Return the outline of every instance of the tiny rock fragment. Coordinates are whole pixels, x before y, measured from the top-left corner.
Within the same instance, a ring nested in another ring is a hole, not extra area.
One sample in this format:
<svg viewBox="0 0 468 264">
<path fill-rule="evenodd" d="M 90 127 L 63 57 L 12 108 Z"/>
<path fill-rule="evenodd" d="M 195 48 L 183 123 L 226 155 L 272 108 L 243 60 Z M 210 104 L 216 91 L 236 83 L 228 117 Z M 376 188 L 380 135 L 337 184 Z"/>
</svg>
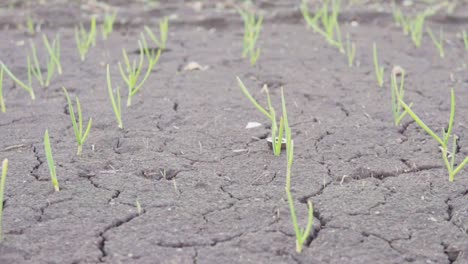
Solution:
<svg viewBox="0 0 468 264">
<path fill-rule="evenodd" d="M 246 129 L 248 129 L 260 127 L 262 126 L 262 124 L 257 122 L 248 122 L 248 123 L 245 128 Z"/>
<path fill-rule="evenodd" d="M 203 66 L 196 62 L 189 62 L 188 64 L 184 66 L 183 70 L 186 71 L 190 71 L 199 70 L 204 71 L 208 69 L 210 67 L 208 66 Z"/>
</svg>

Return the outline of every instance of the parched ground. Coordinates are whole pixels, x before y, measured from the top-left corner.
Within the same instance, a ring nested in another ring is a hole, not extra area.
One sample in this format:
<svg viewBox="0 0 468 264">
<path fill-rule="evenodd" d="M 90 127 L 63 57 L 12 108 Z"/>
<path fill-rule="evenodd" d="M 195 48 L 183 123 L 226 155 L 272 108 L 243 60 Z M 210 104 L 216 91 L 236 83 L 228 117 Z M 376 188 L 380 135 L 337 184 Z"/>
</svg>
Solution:
<svg viewBox="0 0 468 264">
<path fill-rule="evenodd" d="M 73 27 L 93 14 L 102 14 L 107 6 L 87 2 L 68 4 L 58 0 L 28 5 L 21 1 L 0 4 L 0 59 L 22 79 L 26 79 L 27 36 L 17 27 L 29 14 L 42 24 L 42 32 L 50 36 L 60 32 L 64 74 L 56 78 L 47 90 L 35 86 L 37 101 L 31 101 L 27 93 L 6 78 L 3 84 L 8 113 L 0 114 L 0 159 L 8 158 L 10 162 L 3 216 L 4 240 L 0 245 L 0 263 L 459 263 L 468 263 L 468 171 L 463 171 L 450 184 L 436 142 L 407 117 L 400 128 L 393 125 L 388 74 L 393 64 L 406 68 L 406 100 L 414 103 L 413 109 L 438 132 L 447 124 L 450 107 L 450 88 L 455 87 L 457 100 L 456 133 L 459 137 L 458 162 L 468 155 L 468 99 L 466 70 L 467 54 L 457 33 L 468 27 L 467 6 L 460 4 L 453 15 L 439 14 L 429 19 L 428 25 L 434 29 L 444 27 L 446 58 L 441 60 L 428 35 L 424 36 L 422 48 L 416 49 L 406 35 L 393 24 L 389 6 L 371 2 L 343 6 L 341 21 L 343 33 L 349 32 L 356 43 L 358 67 L 348 68 L 346 56 L 328 45 L 324 39 L 306 28 L 295 1 L 260 1 L 255 4 L 266 16 L 259 42 L 262 52 L 257 66 L 252 67 L 241 57 L 243 24 L 230 3 L 221 4 L 208 1 L 201 6 L 193 1 L 160 1 L 160 5 L 152 6 L 141 2 L 111 1 L 119 11 L 115 33 L 106 41 L 99 39 L 85 62 L 80 62 L 74 41 Z M 292 186 L 300 223 L 304 226 L 307 198 L 314 202 L 314 230 L 303 252 L 295 254 L 295 239 L 284 189 L 286 156 L 274 157 L 264 139 L 269 133 L 267 121 L 243 95 L 237 85 L 235 76 L 239 76 L 261 102 L 266 103 L 260 89 L 264 83 L 269 84 L 275 105 L 279 106 L 279 88 L 283 85 L 296 145 Z M 169 44 L 151 77 L 134 99 L 134 105 L 123 110 L 124 130 L 118 130 L 107 92 L 105 65 L 110 62 L 113 82 L 127 95 L 116 65 L 121 59 L 121 49 L 136 50 L 138 36 L 145 24 L 154 27 L 162 16 L 171 16 Z M 93 117 L 94 123 L 81 157 L 75 156 L 76 144 L 61 86 L 80 98 L 85 118 Z M 49 129 L 61 192 L 54 192 L 49 177 L 42 141 L 45 128 Z M 372 42 L 377 43 L 386 73 L 384 88 L 377 88 L 372 61 Z M 200 71 L 183 71 L 184 66 L 193 61 L 210 68 Z M 250 120 L 263 123 L 262 128 L 244 129 Z M 41 34 L 31 38 L 40 46 Z M 143 212 L 138 213 L 135 201 L 140 202 Z M 359 26 L 351 26 L 350 21 L 357 21 Z M 406 9 L 422 8 L 417 5 Z"/>
</svg>

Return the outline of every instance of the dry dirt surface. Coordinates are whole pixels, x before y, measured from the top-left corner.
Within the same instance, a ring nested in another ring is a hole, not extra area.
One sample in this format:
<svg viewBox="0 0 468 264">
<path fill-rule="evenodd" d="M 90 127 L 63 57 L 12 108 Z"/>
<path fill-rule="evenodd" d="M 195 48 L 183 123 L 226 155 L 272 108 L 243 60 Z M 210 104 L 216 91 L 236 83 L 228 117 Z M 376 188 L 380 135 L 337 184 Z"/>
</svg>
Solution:
<svg viewBox="0 0 468 264">
<path fill-rule="evenodd" d="M 4 89 L 7 112 L 0 115 L 0 160 L 10 159 L 3 214 L 4 239 L 0 246 L 0 263 L 403 263 L 468 263 L 468 170 L 464 170 L 450 183 L 436 142 L 407 116 L 399 128 L 392 124 L 389 72 L 393 65 L 401 65 L 407 72 L 405 98 L 413 103 L 413 110 L 438 132 L 447 124 L 450 108 L 450 88 L 454 87 L 457 99 L 457 112 L 454 132 L 459 136 L 457 153 L 459 163 L 468 153 L 468 129 L 467 53 L 458 33 L 468 28 L 468 7 L 461 1 L 452 15 L 440 12 L 425 23 L 436 31 L 442 26 L 444 30 L 446 57 L 441 59 L 429 36 L 424 35 L 422 48 L 417 49 L 393 22 L 390 5 L 371 1 L 359 1 L 343 5 L 340 20 L 343 35 L 349 32 L 357 47 L 357 67 L 348 68 L 346 57 L 306 26 L 298 7 L 300 1 L 255 1 L 254 6 L 266 15 L 258 46 L 263 50 L 256 66 L 241 58 L 243 24 L 233 5 L 240 2 L 164 0 L 158 4 L 142 1 L 22 1 L 3 0 L 0 4 L 0 58 L 19 78 L 26 80 L 26 58 L 29 38 L 40 45 L 42 32 L 51 37 L 59 32 L 61 38 L 63 75 L 56 77 L 49 88 L 35 87 L 37 99 L 32 102 L 27 93 L 5 76 Z M 286 153 L 276 158 L 264 140 L 270 132 L 266 118 L 252 106 L 237 85 L 236 76 L 240 77 L 262 104 L 266 102 L 260 88 L 268 83 L 275 105 L 280 106 L 279 87 L 283 86 L 296 148 L 292 180 L 292 189 L 301 226 L 305 226 L 307 198 L 314 203 L 314 228 L 302 253 L 295 253 L 295 238 L 285 192 Z M 123 106 L 124 129 L 118 129 L 107 92 L 105 66 L 109 62 L 114 86 L 120 86 L 125 104 L 126 90 L 116 64 L 122 60 L 121 48 L 133 51 L 138 49 L 137 39 L 145 24 L 157 30 L 157 23 L 164 15 L 171 19 L 168 45 L 154 71 L 129 108 Z M 74 27 L 81 22 L 88 26 L 91 15 L 102 17 L 109 7 L 119 10 L 114 33 L 106 40 L 99 39 L 83 63 L 79 58 L 74 39 Z M 76 156 L 76 144 L 62 87 L 80 98 L 85 120 L 92 116 L 94 123 L 81 157 Z M 49 129 L 61 192 L 53 192 L 42 142 L 45 129 Z M 384 88 L 377 87 L 372 60 L 372 42 L 378 45 L 380 59 L 385 68 Z M 30 16 L 41 25 L 41 34 L 29 37 L 20 26 Z M 190 61 L 209 67 L 203 70 L 184 71 Z M 262 128 L 245 129 L 247 122 L 261 122 Z M 416 4 L 403 10 L 413 11 L 424 6 Z M 143 209 L 138 213 L 137 200 Z"/>
</svg>

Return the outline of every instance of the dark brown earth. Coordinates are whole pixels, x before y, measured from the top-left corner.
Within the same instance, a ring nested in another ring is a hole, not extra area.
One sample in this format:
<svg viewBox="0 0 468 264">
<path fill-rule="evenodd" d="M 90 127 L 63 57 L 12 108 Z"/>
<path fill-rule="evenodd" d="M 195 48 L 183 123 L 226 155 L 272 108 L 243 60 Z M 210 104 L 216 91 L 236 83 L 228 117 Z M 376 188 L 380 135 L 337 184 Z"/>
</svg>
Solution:
<svg viewBox="0 0 468 264">
<path fill-rule="evenodd" d="M 343 33 L 349 32 L 357 44 L 358 67 L 348 68 L 346 57 L 306 27 L 298 10 L 298 1 L 258 1 L 255 5 L 265 12 L 266 20 L 259 41 L 262 52 L 256 68 L 241 58 L 243 26 L 239 15 L 229 6 L 206 1 L 201 11 L 194 11 L 192 1 L 161 1 L 160 6 L 148 6 L 141 2 L 112 1 L 111 5 L 119 8 L 116 30 L 107 41 L 99 40 L 84 63 L 79 60 L 73 37 L 73 26 L 105 11 L 98 4 L 90 8 L 88 0 L 69 4 L 56 0 L 40 5 L 8 0 L 0 5 L 0 59 L 24 80 L 26 76 L 26 46 L 20 44 L 29 38 L 17 25 L 24 22 L 28 14 L 42 23 L 42 32 L 52 36 L 57 32 L 61 34 L 63 75 L 55 79 L 48 89 L 35 88 L 37 100 L 31 101 L 28 94 L 6 78 L 4 88 L 8 113 L 0 114 L 0 159 L 10 159 L 3 218 L 5 240 L 0 245 L 0 263 L 459 263 L 468 263 L 468 171 L 463 171 L 450 184 L 436 142 L 407 117 L 400 128 L 393 126 L 388 73 L 393 65 L 400 65 L 407 70 L 406 99 L 415 103 L 413 109 L 432 127 L 438 131 L 447 124 L 450 106 L 450 88 L 454 86 L 457 97 L 456 133 L 459 137 L 459 161 L 468 154 L 468 100 L 466 66 L 468 56 L 457 33 L 468 26 L 467 5 L 461 4 L 453 15 L 438 14 L 428 20 L 432 29 L 443 27 L 446 38 L 446 58 L 441 60 L 427 34 L 420 50 L 393 24 L 389 6 L 371 2 L 343 7 L 341 21 Z M 279 106 L 279 87 L 283 85 L 296 145 L 292 185 L 300 222 L 304 226 L 307 198 L 314 202 L 314 230 L 302 254 L 295 253 L 295 239 L 284 189 L 286 158 L 273 156 L 264 139 L 270 133 L 268 128 L 244 129 L 248 121 L 268 122 L 242 94 L 235 79 L 239 75 L 256 97 L 265 103 L 260 91 L 262 84 L 269 83 L 275 104 Z M 124 131 L 118 129 L 107 93 L 104 64 L 110 63 L 114 83 L 124 88 L 117 67 L 122 48 L 137 50 L 136 40 L 144 24 L 155 26 L 162 16 L 171 16 L 168 51 L 164 52 L 153 74 L 136 97 L 131 108 L 123 108 Z M 61 86 L 80 97 L 85 117 L 93 117 L 94 123 L 81 157 L 75 156 L 76 145 Z M 53 192 L 42 143 L 43 133 L 48 127 L 62 191 Z M 372 44 L 375 40 L 386 69 L 385 88 L 377 88 L 372 61 Z M 191 60 L 208 67 L 206 71 L 182 71 Z M 137 199 L 144 211 L 139 216 L 136 206 Z M 360 23 L 356 28 L 349 25 L 352 19 Z M 31 38 L 40 43 L 41 35 Z M 413 11 L 420 6 L 405 9 Z"/>
</svg>

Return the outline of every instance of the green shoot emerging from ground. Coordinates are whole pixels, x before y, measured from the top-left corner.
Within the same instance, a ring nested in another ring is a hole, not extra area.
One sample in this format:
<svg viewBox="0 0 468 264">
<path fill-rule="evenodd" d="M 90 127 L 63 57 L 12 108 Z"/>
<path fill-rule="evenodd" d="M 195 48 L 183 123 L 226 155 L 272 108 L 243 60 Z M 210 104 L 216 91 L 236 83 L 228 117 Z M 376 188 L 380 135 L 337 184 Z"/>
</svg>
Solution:
<svg viewBox="0 0 468 264">
<path fill-rule="evenodd" d="M 27 18 L 26 25 L 27 33 L 30 35 L 35 35 L 36 31 L 35 26 L 35 24 L 31 16 L 28 16 Z"/>
<path fill-rule="evenodd" d="M 292 139 L 291 130 L 288 123 L 286 107 L 284 97 L 283 89 L 281 89 L 282 101 L 282 106 L 283 116 L 286 138 L 287 166 L 286 181 L 286 185 L 285 189 L 287 194 L 287 197 L 294 229 L 296 236 L 296 250 L 299 254 L 301 252 L 304 244 L 308 238 L 312 230 L 313 222 L 314 221 L 313 214 L 313 208 L 312 203 L 309 199 L 307 202 L 308 208 L 308 218 L 307 225 L 305 229 L 300 228 L 297 221 L 297 216 L 295 210 L 294 202 L 291 191 L 291 181 L 292 171 L 294 143 Z"/>
<path fill-rule="evenodd" d="M 457 148 L 457 141 L 458 137 L 455 135 L 452 136 L 453 127 L 455 112 L 455 94 L 453 88 L 451 91 L 451 109 L 449 121 L 447 130 L 442 129 L 442 138 L 435 133 L 413 112 L 408 105 L 406 105 L 400 98 L 400 102 L 402 106 L 421 128 L 423 129 L 432 137 L 439 143 L 442 154 L 442 157 L 449 174 L 449 180 L 451 183 L 454 179 L 455 175 L 459 173 L 468 162 L 468 157 L 465 158 L 462 163 L 455 167 L 455 160 Z M 452 141 L 451 152 L 449 152 L 449 145 L 450 137 L 453 137 Z"/>
<path fill-rule="evenodd" d="M 262 27 L 263 20 L 263 16 L 259 15 L 257 19 L 254 12 L 244 11 L 238 8 L 238 11 L 242 17 L 244 24 L 244 29 L 243 48 L 242 57 L 245 58 L 249 55 L 251 65 L 255 65 L 260 55 L 260 48 L 256 47 L 256 44 L 260 34 Z"/>
<path fill-rule="evenodd" d="M 403 13 L 400 9 L 396 7 L 394 3 L 392 3 L 392 11 L 394 20 L 397 26 L 401 27 L 403 29 L 404 35 L 408 35 L 410 30 L 410 25 L 407 18 L 405 17 Z"/>
<path fill-rule="evenodd" d="M 442 28 L 440 29 L 439 38 L 439 39 L 436 38 L 433 33 L 431 29 L 429 28 L 427 28 L 427 31 L 437 49 L 438 49 L 440 57 L 443 58 L 444 58 L 444 45 L 443 32 Z"/>
<path fill-rule="evenodd" d="M 24 83 L 17 78 L 5 65 L 4 63 L 0 61 L 1 66 L 2 68 L 11 79 L 19 86 L 29 92 L 30 96 L 32 100 L 35 100 L 35 95 L 34 91 L 30 85 L 29 86 Z"/>
<path fill-rule="evenodd" d="M 410 27 L 411 38 L 415 46 L 418 48 L 420 47 L 423 35 L 424 23 L 426 16 L 425 12 L 421 14 L 418 14 L 415 18 L 409 21 L 409 29 Z"/>
<path fill-rule="evenodd" d="M 148 78 L 153 68 L 159 60 L 161 53 L 161 49 L 158 49 L 157 55 L 151 52 L 147 45 L 143 35 L 142 36 L 143 45 L 141 41 L 138 41 L 139 47 L 139 62 L 135 61 L 130 62 L 128 55 L 125 49 L 122 50 L 125 66 L 125 71 L 120 62 L 118 64 L 121 75 L 128 87 L 128 92 L 127 107 L 131 106 L 132 101 L 132 97 L 137 93 Z M 141 81 L 139 81 L 140 77 L 143 67 L 144 59 L 144 55 L 146 55 L 148 62 L 148 66 L 146 72 Z"/>
<path fill-rule="evenodd" d="M 344 52 L 341 37 L 341 32 L 338 20 L 340 10 L 341 0 L 331 0 L 331 12 L 329 12 L 329 0 L 324 1 L 320 9 L 316 11 L 313 17 L 310 15 L 307 0 L 302 0 L 300 9 L 303 16 L 307 23 L 308 27 L 310 27 L 317 33 L 325 37 L 329 44 L 338 48 L 340 52 Z"/>
<path fill-rule="evenodd" d="M 84 28 L 83 24 L 80 24 L 79 28 L 75 27 L 75 39 L 76 43 L 80 56 L 81 60 L 84 61 L 88 52 L 90 47 L 95 45 L 96 39 L 96 17 L 93 16 L 91 19 L 89 32 Z"/>
<path fill-rule="evenodd" d="M 107 83 L 109 96 L 111 101 L 114 112 L 118 123 L 118 127 L 123 130 L 123 125 L 121 115 L 121 100 L 119 88 L 118 86 L 116 90 L 116 94 L 115 96 L 112 87 L 110 75 L 109 64 L 107 64 Z"/>
<path fill-rule="evenodd" d="M 47 50 L 48 54 L 47 61 L 46 74 L 45 81 L 42 75 L 42 71 L 37 54 L 35 44 L 30 40 L 31 56 L 27 55 L 27 62 L 28 72 L 29 84 L 31 87 L 31 74 L 38 80 L 39 84 L 43 87 L 48 87 L 53 76 L 56 71 L 60 74 L 62 74 L 62 69 L 60 59 L 60 40 L 58 34 L 53 41 L 51 46 L 47 37 L 43 34 L 43 43 Z"/>
<path fill-rule="evenodd" d="M 354 61 L 356 52 L 356 47 L 355 43 L 350 41 L 350 37 L 348 33 L 347 35 L 346 44 L 346 53 L 348 60 L 348 66 L 351 67 L 354 65 Z"/>
<path fill-rule="evenodd" d="M 467 34 L 465 29 L 462 33 L 463 43 L 464 41 L 465 50 L 467 50 L 468 52 L 468 34 Z"/>
<path fill-rule="evenodd" d="M 403 101 L 404 95 L 404 87 L 405 73 L 404 69 L 396 65 L 392 70 L 391 77 L 391 84 L 392 106 L 392 111 L 394 119 L 395 125 L 398 126 L 407 113 L 402 107 L 400 101 Z M 398 86 L 398 76 L 400 81 Z M 409 106 L 410 107 L 412 106 L 412 102 Z"/>
<path fill-rule="evenodd" d="M 0 111 L 5 114 L 6 110 L 3 94 L 3 76 L 4 72 L 3 67 L 0 67 Z"/>
<path fill-rule="evenodd" d="M 152 41 L 157 45 L 158 49 L 165 50 L 167 47 L 167 43 L 169 27 L 169 21 L 167 17 L 164 17 L 159 23 L 160 37 L 158 38 L 149 27 L 145 26 L 144 28 L 146 32 Z"/>
<path fill-rule="evenodd" d="M 245 96 L 251 101 L 251 103 L 271 121 L 271 134 L 272 146 L 274 155 L 278 156 L 280 155 L 283 141 L 284 121 L 282 117 L 280 120 L 279 130 L 278 125 L 276 119 L 276 112 L 272 106 L 270 97 L 268 89 L 266 85 L 261 89 L 266 92 L 268 105 L 268 111 L 259 104 L 253 97 L 238 76 L 237 80 L 240 87 Z"/>
<path fill-rule="evenodd" d="M 82 151 L 82 146 L 89 134 L 92 124 L 92 118 L 89 119 L 88 124 L 83 134 L 83 122 L 81 106 L 80 102 L 78 97 L 76 95 L 76 102 L 78 118 L 78 122 L 77 122 L 73 106 L 73 104 L 67 91 L 65 87 L 62 87 L 67 100 L 69 112 L 72 123 L 73 128 L 77 142 L 78 146 L 77 155 L 81 155 Z"/>
<path fill-rule="evenodd" d="M 2 163 L 2 170 L 0 182 L 0 243 L 3 239 L 2 222 L 3 211 L 4 195 L 4 191 L 6 180 L 7 173 L 8 169 L 8 159 L 4 159 Z"/>
<path fill-rule="evenodd" d="M 49 168 L 51 179 L 51 181 L 54 187 L 55 191 L 60 191 L 59 185 L 56 174 L 56 169 L 54 161 L 50 144 L 50 142 L 48 130 L 46 130 L 44 137 L 44 145 L 47 162 Z"/>
<path fill-rule="evenodd" d="M 112 32 L 113 32 L 114 24 L 117 14 L 117 12 L 112 13 L 114 14 L 106 14 L 104 17 L 103 23 L 101 27 L 102 35 L 102 36 L 105 41 Z"/>
<path fill-rule="evenodd" d="M 378 85 L 381 87 L 383 87 L 384 79 L 384 67 L 379 64 L 378 57 L 377 48 L 376 43 L 373 43 L 373 59 L 376 76 Z"/>
</svg>

